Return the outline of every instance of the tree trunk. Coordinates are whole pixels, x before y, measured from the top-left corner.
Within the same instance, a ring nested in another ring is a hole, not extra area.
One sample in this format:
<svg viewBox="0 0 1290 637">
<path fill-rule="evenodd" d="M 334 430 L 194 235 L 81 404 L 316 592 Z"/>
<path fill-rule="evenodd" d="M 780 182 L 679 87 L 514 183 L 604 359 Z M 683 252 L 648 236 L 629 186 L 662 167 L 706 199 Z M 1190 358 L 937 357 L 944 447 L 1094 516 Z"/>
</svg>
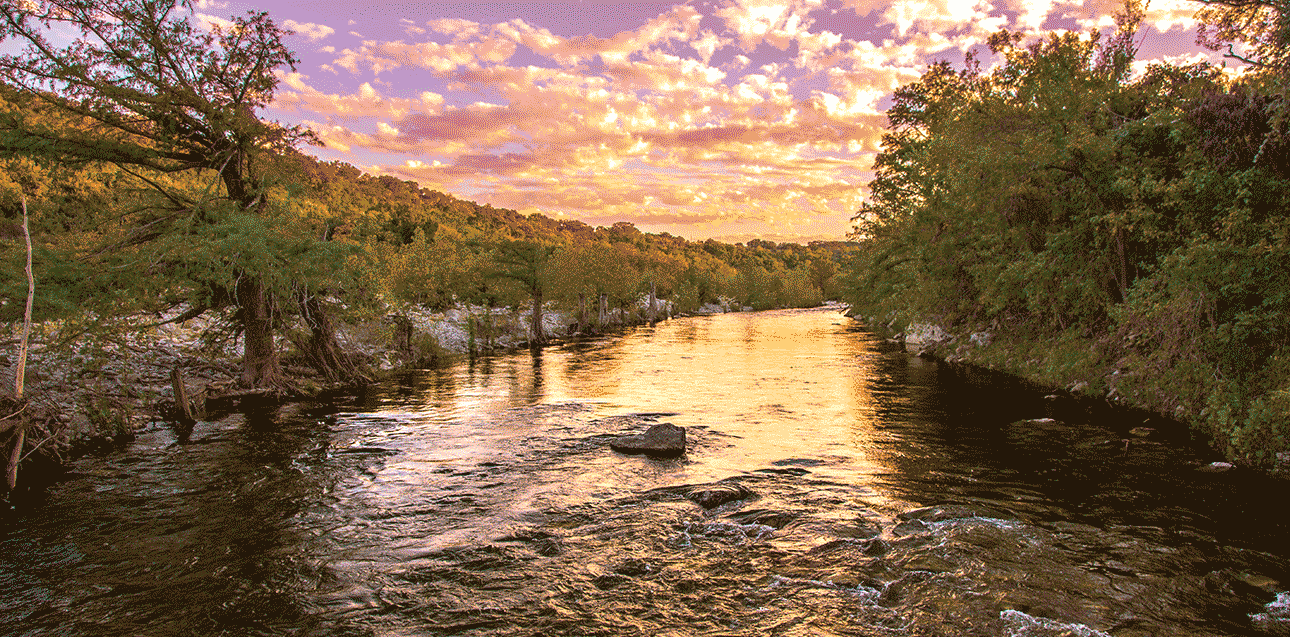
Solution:
<svg viewBox="0 0 1290 637">
<path fill-rule="evenodd" d="M 312 366 L 330 382 L 338 382 L 351 383 L 365 380 L 357 368 L 343 350 L 335 335 L 335 328 L 322 304 L 316 296 L 301 291 L 299 301 L 302 316 L 312 332 L 305 348 L 305 353 Z M 408 327 L 409 337 L 406 352 L 411 350 L 410 335 L 411 327 L 409 322 Z"/>
<path fill-rule="evenodd" d="M 532 340 L 530 345 L 541 345 L 546 341 L 543 332 L 542 314 L 543 292 L 540 288 L 535 287 L 532 291 L 533 297 L 533 309 L 531 319 Z"/>
<path fill-rule="evenodd" d="M 657 303 L 656 290 L 656 286 L 655 282 L 651 281 L 650 293 L 649 294 L 648 317 L 648 321 L 652 326 L 656 321 Z"/>
<path fill-rule="evenodd" d="M 171 379 L 178 424 L 191 427 L 197 422 L 196 410 L 192 406 L 181 372 L 178 368 L 173 368 L 171 372 Z"/>
<path fill-rule="evenodd" d="M 409 365 L 416 364 L 414 346 L 414 332 L 412 320 L 406 316 L 394 315 L 390 319 L 395 325 L 395 347 L 403 356 L 405 363 Z M 475 317 L 469 317 L 471 334 L 473 339 Z"/>
<path fill-rule="evenodd" d="M 274 311 L 272 294 L 266 290 L 260 278 L 244 272 L 237 285 L 237 301 L 240 309 L 244 336 L 244 350 L 241 383 L 244 387 L 255 389 L 269 389 L 282 392 L 287 385 L 273 340 L 274 334 Z"/>
<path fill-rule="evenodd" d="M 579 293 L 578 298 L 578 305 L 579 309 L 578 318 L 578 332 L 581 333 L 585 331 L 587 322 L 587 301 L 585 293 Z"/>
<path fill-rule="evenodd" d="M 603 327 L 606 323 L 607 319 L 607 295 L 602 293 L 598 297 L 598 317 L 597 322 L 599 327 Z"/>
</svg>

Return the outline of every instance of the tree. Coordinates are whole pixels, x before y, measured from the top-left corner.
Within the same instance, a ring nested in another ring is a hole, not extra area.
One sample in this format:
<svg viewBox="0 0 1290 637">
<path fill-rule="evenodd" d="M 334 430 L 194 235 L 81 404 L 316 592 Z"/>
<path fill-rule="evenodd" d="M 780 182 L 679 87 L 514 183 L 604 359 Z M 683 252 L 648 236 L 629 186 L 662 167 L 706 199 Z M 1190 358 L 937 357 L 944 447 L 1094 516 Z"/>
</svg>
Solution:
<svg viewBox="0 0 1290 637">
<path fill-rule="evenodd" d="M 531 331 L 532 337 L 530 345 L 540 345 L 546 342 L 542 321 L 542 308 L 545 292 L 549 284 L 549 269 L 555 249 L 553 245 L 541 242 L 525 240 L 508 240 L 497 243 L 493 253 L 493 259 L 496 265 L 490 277 L 512 280 L 521 285 L 532 300 Z"/>
<path fill-rule="evenodd" d="M 1226 56 L 1251 65 L 1269 80 L 1271 98 L 1265 107 L 1270 119 L 1270 126 L 1255 158 L 1256 162 L 1270 150 L 1269 142 L 1284 142 L 1290 103 L 1290 0 L 1200 0 L 1206 4 L 1195 16 L 1200 23 L 1197 42 L 1213 50 L 1226 49 Z M 1243 53 L 1237 53 L 1235 47 L 1238 43 L 1244 47 Z"/>
<path fill-rule="evenodd" d="M 153 193 L 152 201 L 126 215 L 130 229 L 106 251 L 152 245 L 172 271 L 195 270 L 181 265 L 196 241 L 205 241 L 216 263 L 205 264 L 206 273 L 189 289 L 194 312 L 234 304 L 245 343 L 241 382 L 248 387 L 280 389 L 286 384 L 273 339 L 282 304 L 277 301 L 300 282 L 278 272 L 282 264 L 274 250 L 316 248 L 287 236 L 263 237 L 271 205 L 265 163 L 298 143 L 315 140 L 308 131 L 261 120 L 255 111 L 268 103 L 277 84 L 276 69 L 293 68 L 297 60 L 281 41 L 285 33 L 263 12 L 233 18 L 228 24 L 204 32 L 190 22 L 193 6 L 189 0 L 1 0 L 0 37 L 25 45 L 21 53 L 0 55 L 0 79 L 35 103 L 62 116 L 72 127 L 14 110 L 0 121 L 4 152 L 56 158 L 69 163 L 105 162 L 114 165 Z M 52 33 L 69 28 L 78 34 L 70 44 L 58 45 Z M 209 176 L 204 187 L 194 187 Z"/>
<path fill-rule="evenodd" d="M 809 270 L 811 282 L 825 298 L 834 298 L 836 285 L 835 279 L 839 271 L 838 265 L 830 255 L 821 255 L 809 262 Z"/>
<path fill-rule="evenodd" d="M 1290 71 L 1290 3 L 1283 0 L 1199 0 L 1206 5 L 1196 13 L 1196 18 L 1202 24 L 1198 30 L 1198 42 L 1214 50 L 1226 48 L 1228 56 L 1259 68 L 1275 70 L 1283 74 Z M 1245 53 L 1239 53 L 1235 51 L 1235 44 L 1245 45 Z"/>
</svg>

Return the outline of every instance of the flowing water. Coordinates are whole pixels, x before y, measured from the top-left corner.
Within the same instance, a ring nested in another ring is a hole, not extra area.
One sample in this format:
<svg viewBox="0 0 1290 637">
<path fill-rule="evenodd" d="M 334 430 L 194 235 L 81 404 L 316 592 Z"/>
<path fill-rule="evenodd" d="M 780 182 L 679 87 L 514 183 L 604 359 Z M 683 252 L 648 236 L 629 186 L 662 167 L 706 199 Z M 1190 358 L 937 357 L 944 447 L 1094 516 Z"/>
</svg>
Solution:
<svg viewBox="0 0 1290 637">
<path fill-rule="evenodd" d="M 1211 474 L 1200 469 L 1214 458 L 1168 422 L 1143 438 L 1141 414 L 1068 405 L 1000 376 L 959 370 L 908 356 L 827 308 L 678 319 L 623 335 L 465 362 L 375 386 L 359 396 L 200 423 L 186 445 L 162 425 L 148 430 L 127 449 L 80 460 L 72 477 L 0 520 L 0 635 L 1030 635 L 1290 635 L 1290 566 L 1282 482 L 1239 470 Z M 665 421 L 687 428 L 689 452 L 676 460 L 622 455 L 609 449 L 610 440 Z M 741 488 L 746 497 L 706 510 L 686 495 Z"/>
</svg>

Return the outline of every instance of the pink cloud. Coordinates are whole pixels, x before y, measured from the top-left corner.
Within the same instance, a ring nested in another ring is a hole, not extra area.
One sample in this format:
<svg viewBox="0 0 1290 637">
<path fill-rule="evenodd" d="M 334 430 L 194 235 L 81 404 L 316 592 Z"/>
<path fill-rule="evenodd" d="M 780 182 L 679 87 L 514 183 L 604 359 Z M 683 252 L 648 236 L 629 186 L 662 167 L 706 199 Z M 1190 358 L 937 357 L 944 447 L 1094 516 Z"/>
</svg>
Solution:
<svg viewBox="0 0 1290 637">
<path fill-rule="evenodd" d="M 331 72 L 315 83 L 311 67 L 283 75 L 274 110 L 315 127 L 330 149 L 376 170 L 494 205 L 590 220 L 629 219 L 704 236 L 758 228 L 817 233 L 845 227 L 860 202 L 887 120 L 881 109 L 894 89 L 916 79 L 935 58 L 956 61 L 998 27 L 1053 23 L 1099 25 L 1120 6 L 1114 1 L 1004 0 L 727 0 L 714 9 L 681 3 L 630 23 L 614 23 L 593 33 L 564 27 L 536 9 L 476 20 L 469 10 L 448 18 L 408 16 L 385 27 L 369 23 L 354 26 L 372 37 L 353 35 L 316 66 Z M 1188 25 L 1184 0 L 1156 0 L 1147 17 L 1153 28 L 1178 30 Z M 301 18 L 297 26 L 326 24 Z M 863 17 L 863 34 L 850 27 Z"/>
</svg>

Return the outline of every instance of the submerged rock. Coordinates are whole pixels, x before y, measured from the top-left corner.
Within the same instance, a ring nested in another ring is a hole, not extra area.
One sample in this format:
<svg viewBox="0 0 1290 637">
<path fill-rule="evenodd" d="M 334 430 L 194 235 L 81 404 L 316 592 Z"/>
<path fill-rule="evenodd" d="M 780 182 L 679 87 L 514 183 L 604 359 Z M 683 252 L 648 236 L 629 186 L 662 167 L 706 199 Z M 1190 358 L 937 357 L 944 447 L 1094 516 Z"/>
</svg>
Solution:
<svg viewBox="0 0 1290 637">
<path fill-rule="evenodd" d="M 612 449 L 623 453 L 670 457 L 684 455 L 686 444 L 686 433 L 684 428 L 667 423 L 650 426 L 643 434 L 619 437 L 610 443 Z"/>
<path fill-rule="evenodd" d="M 1047 432 L 1058 431 L 1065 427 L 1066 423 L 1050 417 L 1025 419 L 1012 422 L 1011 425 L 1017 428 L 1021 432 Z"/>
<path fill-rule="evenodd" d="M 638 577 L 655 572 L 655 567 L 647 561 L 637 558 L 629 558 L 613 568 L 616 574 L 632 577 Z"/>
<path fill-rule="evenodd" d="M 979 505 L 942 504 L 909 510 L 898 514 L 898 519 L 905 521 L 919 521 L 927 523 L 934 523 L 952 519 L 983 518 L 1006 519 L 1015 517 L 1006 512 Z"/>
<path fill-rule="evenodd" d="M 1218 473 L 1230 471 L 1234 468 L 1233 464 L 1225 462 L 1213 462 L 1199 468 L 1199 471 L 1210 473 Z"/>
<path fill-rule="evenodd" d="M 892 534 L 897 537 L 902 537 L 927 532 L 930 528 L 923 520 L 913 519 L 897 523 L 892 530 Z"/>
<path fill-rule="evenodd" d="M 706 509 L 711 509 L 733 501 L 745 499 L 754 495 L 748 488 L 736 483 L 718 483 L 713 485 L 695 488 L 686 494 L 686 498 L 698 504 Z"/>
<path fill-rule="evenodd" d="M 767 526 L 776 529 L 783 529 L 800 516 L 794 513 L 764 509 L 750 509 L 729 515 L 729 519 L 742 524 L 757 524 Z"/>
</svg>

